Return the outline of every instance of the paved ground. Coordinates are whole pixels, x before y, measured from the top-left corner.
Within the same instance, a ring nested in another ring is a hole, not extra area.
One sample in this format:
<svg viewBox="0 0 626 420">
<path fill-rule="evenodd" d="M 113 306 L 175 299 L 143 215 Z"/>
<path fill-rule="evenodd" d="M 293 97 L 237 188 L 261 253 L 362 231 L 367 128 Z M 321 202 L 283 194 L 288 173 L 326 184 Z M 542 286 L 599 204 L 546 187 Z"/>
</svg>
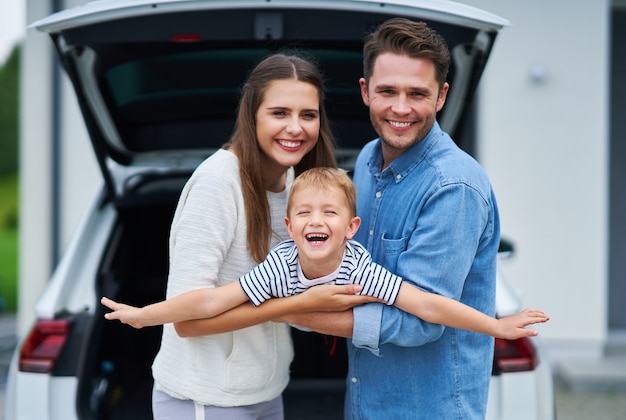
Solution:
<svg viewBox="0 0 626 420">
<path fill-rule="evenodd" d="M 584 392 L 580 391 L 574 392 L 568 391 L 562 386 L 557 383 L 555 390 L 556 392 L 556 407 L 558 420 L 622 420 L 626 419 L 626 393 L 618 392 Z"/>
<path fill-rule="evenodd" d="M 582 388 L 578 382 L 572 391 L 571 384 L 562 383 L 557 379 L 555 383 L 556 407 L 558 420 L 626 420 L 626 390 L 621 386 L 610 388 L 599 386 Z M 6 384 L 6 375 L 11 356 L 16 344 L 15 329 L 15 317 L 11 315 L 0 315 L 0 419 L 4 418 L 3 410 L 4 404 L 4 391 Z M 626 373 L 626 359 L 618 359 L 617 363 L 611 362 L 611 368 L 619 373 Z M 593 391 L 589 389 L 599 389 L 602 391 Z M 598 377 L 594 383 L 598 384 Z"/>
<path fill-rule="evenodd" d="M 611 333 L 605 351 L 605 355 L 601 360 L 570 361 L 561 361 L 557 367 L 555 377 L 555 387 L 557 415 L 559 420 L 626 420 L 626 335 L 622 333 Z"/>
<path fill-rule="evenodd" d="M 0 315 L 0 419 L 4 419 L 4 392 L 6 385 L 6 377 L 11 357 L 16 345 L 15 322 L 15 316 L 11 315 Z"/>
</svg>

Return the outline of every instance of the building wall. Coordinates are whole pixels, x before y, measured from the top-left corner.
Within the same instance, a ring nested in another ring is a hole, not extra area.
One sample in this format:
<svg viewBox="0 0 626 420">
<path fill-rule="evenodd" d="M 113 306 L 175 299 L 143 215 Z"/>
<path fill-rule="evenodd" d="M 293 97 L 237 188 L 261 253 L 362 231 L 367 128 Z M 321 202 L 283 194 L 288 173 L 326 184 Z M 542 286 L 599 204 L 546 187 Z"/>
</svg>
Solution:
<svg viewBox="0 0 626 420">
<path fill-rule="evenodd" d="M 624 216 L 626 212 L 626 197 L 624 190 L 626 183 L 626 118 L 626 58 L 626 0 L 622 0 L 620 5 L 614 8 L 612 15 L 611 69 L 610 90 L 611 115 L 610 130 L 611 134 L 610 165 L 610 215 L 609 224 L 610 228 L 609 251 L 609 328 L 615 331 L 621 330 L 626 337 L 626 309 L 623 304 L 626 296 L 626 220 Z"/>
<path fill-rule="evenodd" d="M 503 234 L 515 243 L 516 255 L 502 267 L 509 281 L 523 292 L 527 305 L 544 309 L 551 315 L 551 321 L 538 329 L 554 353 L 565 354 L 573 347 L 590 358 L 599 356 L 607 336 L 607 292 L 608 86 L 608 32 L 609 0 L 573 3 L 567 0 L 512 2 L 493 0 L 465 0 L 466 4 L 482 8 L 509 19 L 513 25 L 503 30 L 497 41 L 479 91 L 478 157 L 492 178 L 501 209 Z M 34 319 L 33 307 L 47 280 L 53 265 L 55 247 L 61 253 L 99 181 L 99 172 L 69 84 L 61 74 L 58 137 L 62 153 L 59 161 L 51 162 L 52 116 L 51 43 L 45 35 L 29 29 L 25 43 L 22 96 L 22 170 L 19 332 L 26 332 Z M 45 211 L 51 207 L 50 179 L 55 166 L 60 180 L 57 241 L 51 239 L 52 220 Z M 27 0 L 27 17 L 29 23 L 50 13 L 44 0 Z M 65 0 L 66 7 L 85 2 Z"/>
<path fill-rule="evenodd" d="M 505 2 L 494 0 L 468 0 L 464 2 L 505 17 L 513 24 L 500 33 L 481 84 L 479 114 L 479 158 L 492 178 L 501 210 L 503 235 L 511 238 L 516 246 L 515 258 L 504 265 L 504 273 L 512 284 L 523 291 L 527 305 L 544 309 L 551 317 L 550 322 L 539 328 L 543 337 L 560 357 L 574 349 L 592 356 L 600 356 L 607 336 L 608 232 L 608 90 L 609 2 L 605 0 L 592 2 L 546 1 Z"/>
</svg>

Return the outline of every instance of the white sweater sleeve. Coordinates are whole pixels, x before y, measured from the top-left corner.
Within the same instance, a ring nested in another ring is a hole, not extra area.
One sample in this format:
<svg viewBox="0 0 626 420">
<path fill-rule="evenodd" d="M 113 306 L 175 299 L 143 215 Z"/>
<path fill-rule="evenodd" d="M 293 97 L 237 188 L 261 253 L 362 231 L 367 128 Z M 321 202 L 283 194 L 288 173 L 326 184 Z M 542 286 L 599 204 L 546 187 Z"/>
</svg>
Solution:
<svg viewBox="0 0 626 420">
<path fill-rule="evenodd" d="M 183 190 L 174 217 L 170 237 L 170 272 L 168 282 L 168 298 L 196 288 L 217 286 L 221 268 L 237 233 L 238 220 L 244 213 L 238 174 L 233 174 L 231 170 L 223 170 L 220 160 L 215 160 L 198 168 Z M 230 279 L 221 279 L 225 282 L 234 281 L 236 277 Z M 241 256 L 248 257 L 245 251 Z"/>
</svg>

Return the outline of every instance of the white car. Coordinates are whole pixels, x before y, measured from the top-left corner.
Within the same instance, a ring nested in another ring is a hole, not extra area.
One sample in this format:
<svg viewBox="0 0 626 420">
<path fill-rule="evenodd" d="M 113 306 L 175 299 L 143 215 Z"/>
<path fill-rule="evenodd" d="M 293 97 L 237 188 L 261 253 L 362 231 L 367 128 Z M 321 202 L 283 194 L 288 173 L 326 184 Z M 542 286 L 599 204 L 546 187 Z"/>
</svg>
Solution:
<svg viewBox="0 0 626 420">
<path fill-rule="evenodd" d="M 103 295 L 137 306 L 164 299 L 168 266 L 168 235 L 170 222 L 181 188 L 196 166 L 230 137 L 240 86 L 255 63 L 271 51 L 294 48 L 315 57 L 327 80 L 327 109 L 340 145 L 337 152 L 339 164 L 349 171 L 361 146 L 374 137 L 366 107 L 361 102 L 357 80 L 362 73 L 362 39 L 381 22 L 396 15 L 426 21 L 446 38 L 454 58 L 449 77 L 451 88 L 439 121 L 461 146 L 472 153 L 471 99 L 499 31 L 508 21 L 484 11 L 440 0 L 320 0 L 312 1 L 280 0 L 102 0 L 51 15 L 31 25 L 50 35 L 73 86 L 103 175 L 103 183 L 35 308 L 37 321 L 16 351 L 10 368 L 5 401 L 5 419 L 151 419 L 151 364 L 160 343 L 161 328 L 134 329 L 117 322 L 105 322 L 99 297 Z M 497 340 L 489 398 L 488 419 L 554 419 L 554 399 L 551 372 L 537 340 L 522 339 L 515 341 Z M 345 343 L 340 339 L 332 357 L 322 335 L 293 331 L 296 355 L 292 368 L 292 380 L 284 394 L 287 419 L 341 419 L 346 364 Z M 518 311 L 523 307 L 516 293 L 499 277 L 497 288 L 497 309 L 500 316 Z"/>
</svg>

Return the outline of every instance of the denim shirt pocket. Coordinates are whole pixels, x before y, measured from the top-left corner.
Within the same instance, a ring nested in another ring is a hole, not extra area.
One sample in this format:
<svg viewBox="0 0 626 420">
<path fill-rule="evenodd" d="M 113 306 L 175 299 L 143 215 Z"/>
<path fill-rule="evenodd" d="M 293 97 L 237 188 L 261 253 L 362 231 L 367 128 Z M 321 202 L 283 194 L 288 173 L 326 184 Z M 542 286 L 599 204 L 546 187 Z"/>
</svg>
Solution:
<svg viewBox="0 0 626 420">
<path fill-rule="evenodd" d="M 385 238 L 384 233 L 381 239 L 381 253 L 383 260 L 381 265 L 394 272 L 395 272 L 398 258 L 401 253 L 406 250 L 409 238 L 408 237 L 404 237 L 396 239 Z"/>
</svg>

